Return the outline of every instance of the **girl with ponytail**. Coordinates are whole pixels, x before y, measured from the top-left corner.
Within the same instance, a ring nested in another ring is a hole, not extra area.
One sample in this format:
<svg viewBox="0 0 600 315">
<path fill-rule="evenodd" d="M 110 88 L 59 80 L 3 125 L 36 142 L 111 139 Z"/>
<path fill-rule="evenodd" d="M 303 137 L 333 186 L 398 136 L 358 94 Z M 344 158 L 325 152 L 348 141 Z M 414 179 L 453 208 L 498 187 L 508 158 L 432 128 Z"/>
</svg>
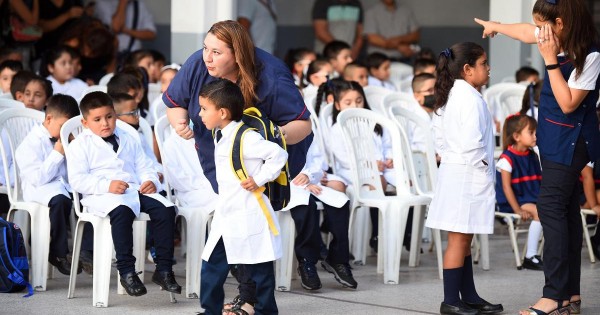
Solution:
<svg viewBox="0 0 600 315">
<path fill-rule="evenodd" d="M 448 245 L 443 262 L 444 300 L 441 304 L 440 314 L 495 314 L 503 311 L 502 304 L 491 304 L 480 297 L 475 289 L 470 248 L 473 234 L 493 234 L 495 205 L 494 170 L 494 131 L 492 118 L 478 89 L 488 82 L 490 69 L 485 51 L 478 44 L 467 42 L 456 44 L 442 52 L 439 57 L 436 69 L 437 76 L 435 86 L 436 101 L 433 122 L 437 151 L 442 158 L 434 195 L 429 211 L 426 226 L 435 229 L 448 230 Z"/>
</svg>

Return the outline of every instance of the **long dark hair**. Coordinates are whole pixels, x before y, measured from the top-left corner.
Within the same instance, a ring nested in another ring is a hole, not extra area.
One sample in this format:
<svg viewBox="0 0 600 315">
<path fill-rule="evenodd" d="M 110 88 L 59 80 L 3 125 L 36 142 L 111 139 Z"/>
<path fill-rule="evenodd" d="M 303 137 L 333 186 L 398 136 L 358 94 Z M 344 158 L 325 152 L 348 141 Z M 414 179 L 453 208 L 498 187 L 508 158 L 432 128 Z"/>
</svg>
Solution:
<svg viewBox="0 0 600 315">
<path fill-rule="evenodd" d="M 436 81 L 434 89 L 435 89 L 436 101 L 434 108 L 436 110 L 443 107 L 447 103 L 450 91 L 453 86 L 456 79 L 462 79 L 464 74 L 463 71 L 463 67 L 467 64 L 474 67 L 478 58 L 480 58 L 485 52 L 481 46 L 472 42 L 463 42 L 455 44 L 449 48 L 445 49 L 439 56 L 436 68 Z"/>
<path fill-rule="evenodd" d="M 565 57 L 573 62 L 576 70 L 576 77 L 579 77 L 584 67 L 585 61 L 591 47 L 598 45 L 598 34 L 595 28 L 592 17 L 584 1 L 582 0 L 558 0 L 555 5 L 544 0 L 537 0 L 531 13 L 539 16 L 540 20 L 547 21 L 554 25 L 556 19 L 560 17 L 563 23 L 563 28 L 558 38 L 561 49 L 564 51 Z"/>
<path fill-rule="evenodd" d="M 364 100 L 364 104 L 363 108 L 365 109 L 372 110 L 368 104 L 367 98 L 361 85 L 355 81 L 351 81 L 339 80 L 335 86 L 333 88 L 334 104 L 332 110 L 332 125 L 336 124 L 337 120 L 340 110 L 336 108 L 335 103 L 338 103 L 346 92 L 353 90 L 360 93 Z M 377 124 L 374 129 L 375 133 L 380 136 L 382 135 L 383 131 L 381 125 Z"/>
<path fill-rule="evenodd" d="M 532 106 L 536 106 L 539 102 L 541 94 L 543 83 L 542 81 L 530 84 L 526 90 L 522 100 L 522 107 L 519 113 L 522 115 L 526 115 L 530 110 Z"/>
</svg>

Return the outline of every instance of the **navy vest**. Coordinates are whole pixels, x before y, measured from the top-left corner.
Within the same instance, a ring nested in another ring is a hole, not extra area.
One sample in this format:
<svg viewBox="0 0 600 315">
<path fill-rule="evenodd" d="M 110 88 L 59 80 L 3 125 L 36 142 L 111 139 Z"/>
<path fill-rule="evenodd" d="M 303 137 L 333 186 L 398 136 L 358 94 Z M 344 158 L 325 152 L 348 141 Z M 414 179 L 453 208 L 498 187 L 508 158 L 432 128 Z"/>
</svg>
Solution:
<svg viewBox="0 0 600 315">
<path fill-rule="evenodd" d="M 598 121 L 595 111 L 600 89 L 600 80 L 596 80 L 595 89 L 589 92 L 577 109 L 569 114 L 563 113 L 553 95 L 547 69 L 546 71 L 540 99 L 538 118 L 537 142 L 540 152 L 541 158 L 565 165 L 571 165 L 577 140 L 581 136 L 585 142 L 589 157 L 592 161 L 600 158 L 600 135 Z M 572 71 L 575 69 L 571 61 L 562 56 L 558 56 L 558 61 L 560 65 L 560 70 L 567 83 Z M 590 52 L 596 52 L 595 48 Z"/>
<path fill-rule="evenodd" d="M 539 160 L 536 153 L 531 150 L 524 152 L 519 152 L 511 148 L 502 153 L 500 158 L 506 158 L 512 166 L 511 181 L 511 186 L 519 205 L 526 203 L 536 203 L 539 192 L 541 182 L 542 174 Z M 498 204 L 508 204 L 507 200 L 502 187 L 501 171 L 496 171 L 496 199 Z"/>
</svg>

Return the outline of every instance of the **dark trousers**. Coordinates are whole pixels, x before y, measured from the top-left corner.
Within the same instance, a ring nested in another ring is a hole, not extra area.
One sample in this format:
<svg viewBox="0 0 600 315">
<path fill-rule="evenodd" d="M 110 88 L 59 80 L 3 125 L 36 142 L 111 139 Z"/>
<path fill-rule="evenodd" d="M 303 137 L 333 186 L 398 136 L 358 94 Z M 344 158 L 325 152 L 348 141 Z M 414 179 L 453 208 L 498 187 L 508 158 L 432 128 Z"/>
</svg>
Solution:
<svg viewBox="0 0 600 315">
<path fill-rule="evenodd" d="M 544 249 L 544 265 L 545 285 L 543 291 L 543 297 L 558 300 L 569 300 L 571 295 L 580 295 L 581 256 L 582 240 L 582 229 L 579 200 L 580 190 L 578 183 L 581 170 L 589 160 L 585 145 L 581 137 L 576 146 L 574 156 L 571 165 L 565 165 L 546 160 L 542 160 L 542 181 L 537 206 L 545 240 Z"/>
<path fill-rule="evenodd" d="M 174 207 L 165 207 L 161 202 L 139 193 L 141 208 L 141 212 L 149 214 L 150 218 L 149 224 L 152 226 L 154 233 L 154 243 L 156 251 L 156 257 L 155 262 L 157 271 L 172 271 L 172 261 L 174 249 L 173 236 L 175 221 L 175 211 Z M 116 208 L 109 213 L 111 228 L 111 232 L 115 249 L 117 262 L 117 269 L 121 275 L 135 271 L 135 263 L 136 259 L 133 255 L 133 230 L 132 226 L 133 222 L 136 217 L 132 210 L 128 207 L 121 205 Z"/>
<path fill-rule="evenodd" d="M 320 250 L 321 238 L 319 228 L 319 213 L 316 206 L 315 200 L 311 198 L 308 205 L 301 205 L 291 209 L 290 212 L 294 222 L 296 230 L 295 247 L 294 247 L 297 259 L 301 261 L 305 259 L 314 263 L 318 261 L 320 257 Z"/>
<path fill-rule="evenodd" d="M 326 223 L 327 230 L 334 236 L 329 244 L 329 249 L 327 259 L 329 263 L 336 264 L 347 264 L 349 261 L 349 243 L 348 234 L 350 214 L 349 201 L 341 207 L 339 209 L 324 203 L 325 216 L 327 217 Z M 311 195 L 311 199 L 318 200 L 318 197 Z"/>
<path fill-rule="evenodd" d="M 240 280 L 240 293 L 241 297 L 248 301 L 252 299 L 244 295 L 256 295 L 255 314 L 259 315 L 264 314 L 278 314 L 278 311 L 274 295 L 275 281 L 273 262 L 267 262 L 253 265 L 238 265 L 238 277 Z M 202 307 L 207 315 L 218 315 L 222 314 L 224 299 L 224 292 L 223 288 L 229 269 L 224 245 L 222 239 L 220 239 L 213 250 L 208 261 L 202 261 L 201 274 L 200 302 Z M 248 288 L 248 284 L 254 282 L 255 293 L 252 293 Z"/>
<path fill-rule="evenodd" d="M 48 206 L 50 208 L 49 212 L 50 228 L 50 248 L 49 253 L 53 256 L 63 258 L 65 258 L 68 252 L 68 222 L 73 203 L 71 199 L 61 194 L 55 196 L 49 201 Z"/>
</svg>

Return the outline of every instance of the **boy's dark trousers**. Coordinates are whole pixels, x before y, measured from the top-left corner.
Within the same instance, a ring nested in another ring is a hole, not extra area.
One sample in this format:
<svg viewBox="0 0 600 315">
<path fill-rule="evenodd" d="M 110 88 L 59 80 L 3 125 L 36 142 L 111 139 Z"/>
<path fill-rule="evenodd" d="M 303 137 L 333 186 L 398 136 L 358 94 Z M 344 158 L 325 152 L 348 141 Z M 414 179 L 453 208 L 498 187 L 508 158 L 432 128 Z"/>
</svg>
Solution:
<svg viewBox="0 0 600 315">
<path fill-rule="evenodd" d="M 266 315 L 279 314 L 274 296 L 275 280 L 273 261 L 251 265 L 237 265 L 238 270 L 237 278 L 240 282 L 239 289 L 241 298 L 250 302 L 255 301 L 255 315 Z M 214 248 L 208 261 L 202 261 L 201 274 L 200 300 L 201 306 L 205 311 L 205 315 L 221 315 L 224 302 L 224 291 L 223 287 L 229 270 L 225 249 L 222 238 L 221 237 Z"/>
<path fill-rule="evenodd" d="M 329 245 L 329 249 L 327 259 L 328 262 L 334 264 L 347 264 L 349 261 L 349 241 L 348 236 L 350 212 L 349 209 L 349 201 L 340 208 L 337 208 L 323 203 L 325 214 L 328 218 L 327 223 L 327 229 L 333 236 Z M 311 195 L 310 199 L 318 200 L 318 197 Z M 319 215 L 318 210 L 316 215 Z"/>
<path fill-rule="evenodd" d="M 308 205 L 300 205 L 291 209 L 290 212 L 295 224 L 296 234 L 294 249 L 298 261 L 305 259 L 315 264 L 320 258 L 320 253 L 321 237 L 319 227 L 320 215 L 314 199 L 310 197 Z"/>
<path fill-rule="evenodd" d="M 175 222 L 175 211 L 174 207 L 165 207 L 161 202 L 142 194 L 139 194 L 141 212 L 149 214 L 150 218 L 148 224 L 152 225 L 154 233 L 154 243 L 156 251 L 156 257 L 155 262 L 157 271 L 172 271 L 172 259 L 174 252 L 173 234 Z M 136 217 L 132 210 L 128 207 L 121 205 L 116 208 L 109 213 L 111 228 L 111 232 L 115 249 L 117 262 L 117 269 L 121 275 L 135 271 L 135 263 L 136 259 L 133 255 L 133 229 L 132 224 Z"/>
<path fill-rule="evenodd" d="M 65 258 L 68 252 L 68 242 L 67 221 L 69 218 L 73 203 L 71 199 L 64 195 L 60 194 L 55 196 L 49 201 L 48 206 L 50 209 L 49 213 L 50 227 L 50 248 L 49 250 L 50 256 L 61 258 Z"/>
</svg>

